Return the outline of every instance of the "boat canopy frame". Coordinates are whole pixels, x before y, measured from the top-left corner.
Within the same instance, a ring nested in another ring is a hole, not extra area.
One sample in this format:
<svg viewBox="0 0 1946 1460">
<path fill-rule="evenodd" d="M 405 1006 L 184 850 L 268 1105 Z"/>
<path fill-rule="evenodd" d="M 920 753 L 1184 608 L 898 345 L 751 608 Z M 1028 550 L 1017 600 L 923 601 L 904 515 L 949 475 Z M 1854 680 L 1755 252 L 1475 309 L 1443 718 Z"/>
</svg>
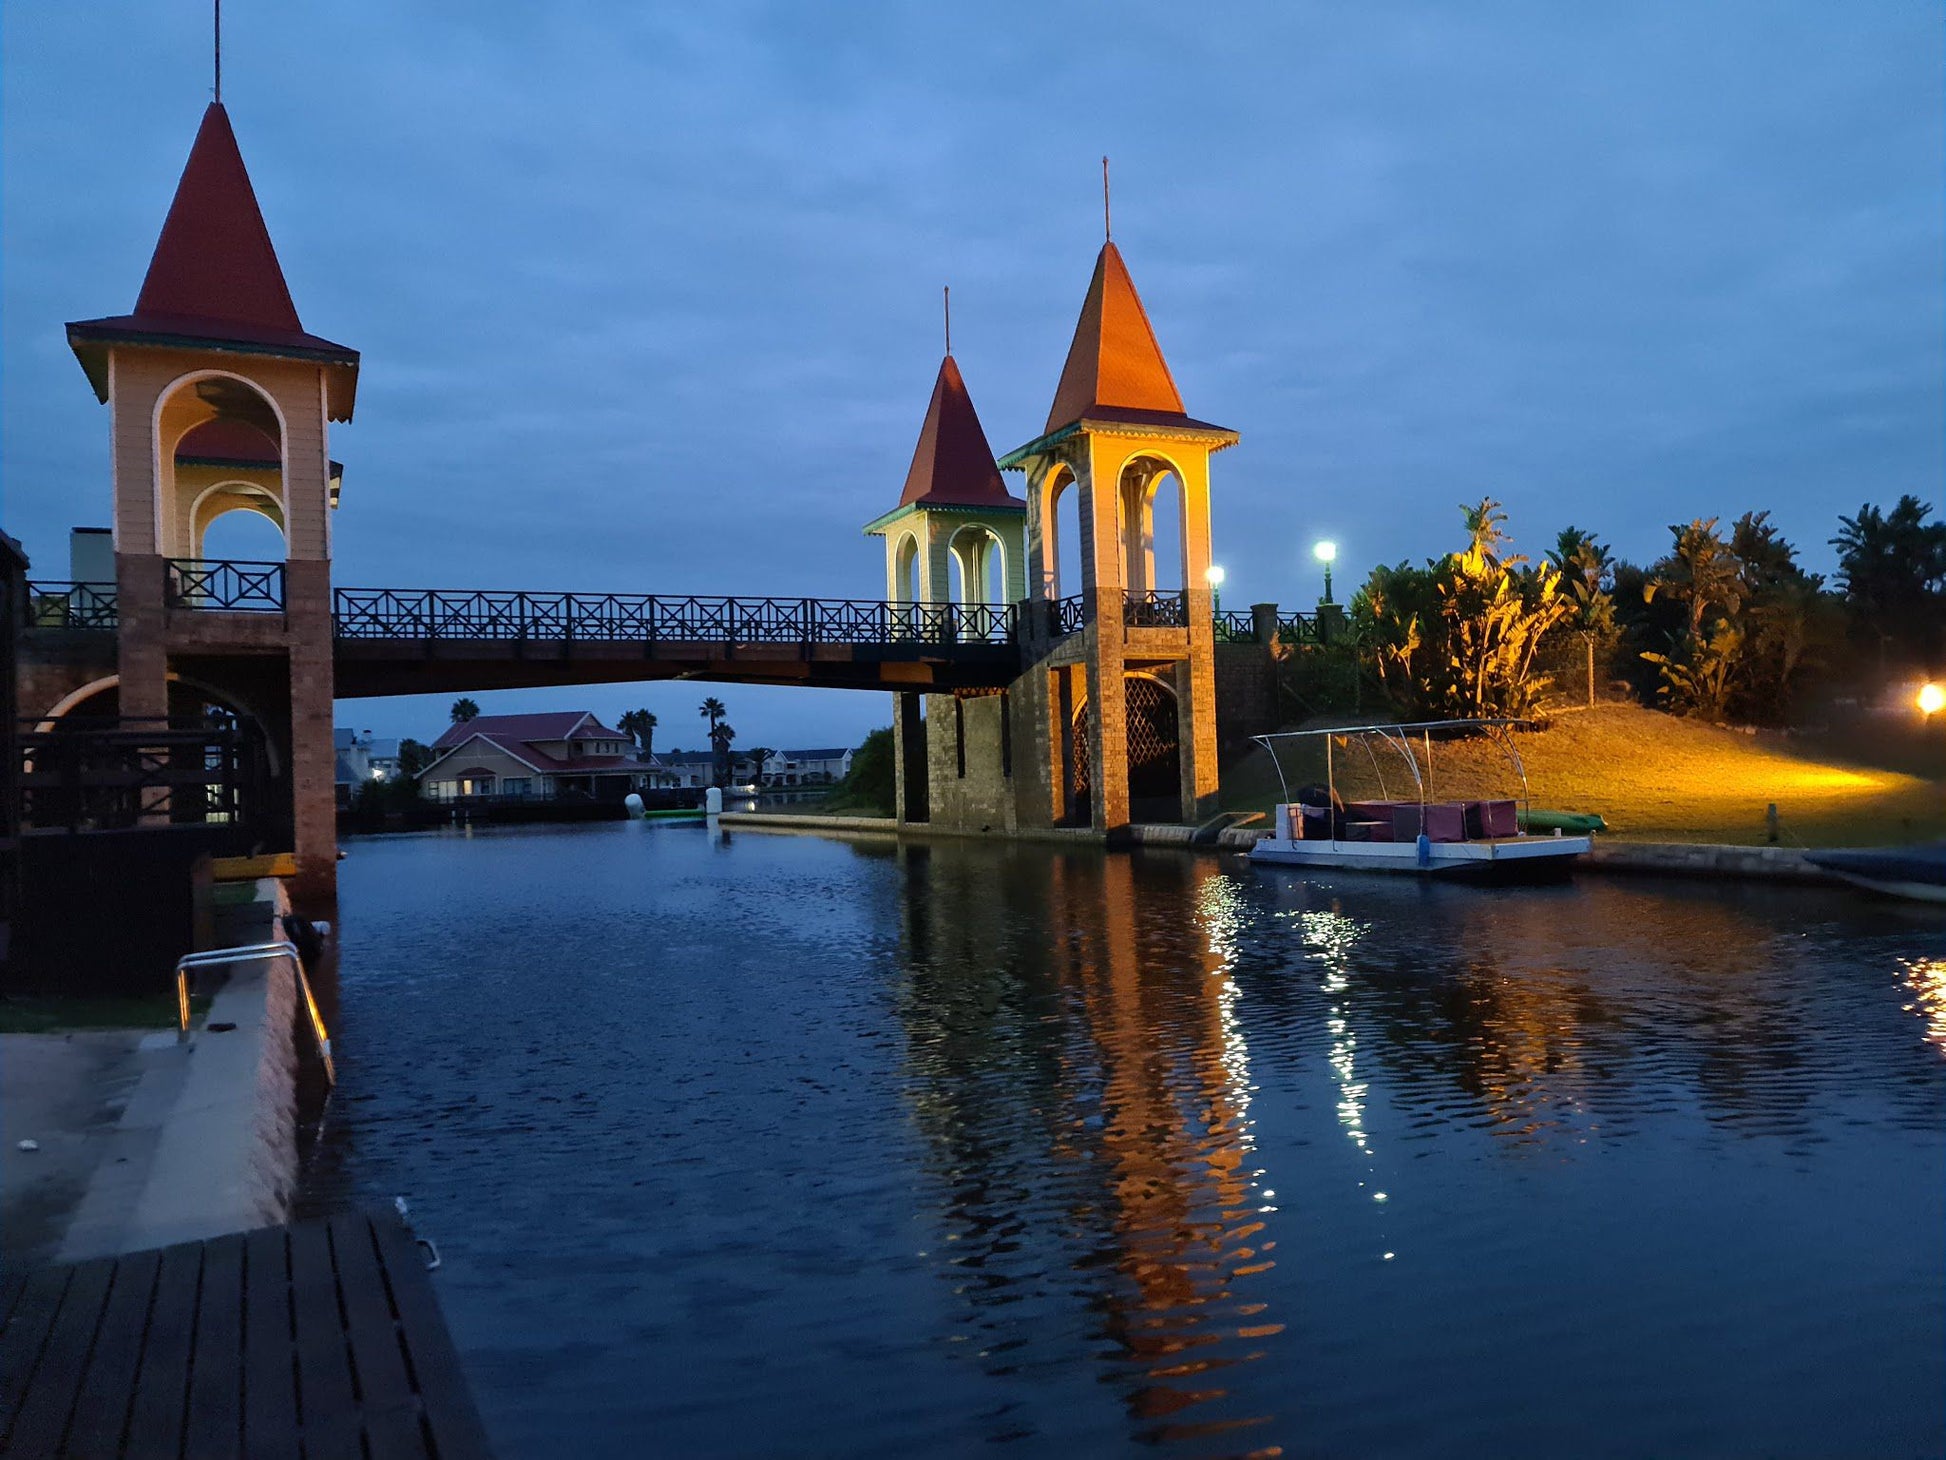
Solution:
<svg viewBox="0 0 1946 1460">
<path fill-rule="evenodd" d="M 1521 718 L 1471 718 L 1410 722 L 1384 723 L 1265 733 L 1249 737 L 1268 751 L 1277 771 L 1285 804 L 1292 804 L 1291 791 L 1274 741 L 1325 737 L 1327 793 L 1337 802 L 1332 737 L 1359 737 L 1378 778 L 1382 798 L 1392 800 L 1372 744 L 1372 736 L 1400 754 L 1411 769 L 1422 809 L 1431 803 L 1432 735 L 1434 731 L 1480 731 L 1503 751 L 1518 778 L 1520 787 L 1519 804 L 1523 818 L 1531 813 L 1531 793 L 1523 762 L 1511 740 L 1514 729 L 1534 728 L 1537 722 Z M 1409 737 L 1422 735 L 1426 756 L 1425 772 L 1421 771 Z"/>
</svg>

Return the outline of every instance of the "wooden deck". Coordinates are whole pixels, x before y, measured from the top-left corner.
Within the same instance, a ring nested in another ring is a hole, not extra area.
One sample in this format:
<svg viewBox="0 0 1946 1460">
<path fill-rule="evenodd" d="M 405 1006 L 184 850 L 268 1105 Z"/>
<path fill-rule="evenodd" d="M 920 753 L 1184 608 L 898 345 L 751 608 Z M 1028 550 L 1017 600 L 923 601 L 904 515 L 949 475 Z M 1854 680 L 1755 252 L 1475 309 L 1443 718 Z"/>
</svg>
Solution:
<svg viewBox="0 0 1946 1460">
<path fill-rule="evenodd" d="M 19 1456 L 274 1457 L 310 1460 L 415 1457 L 461 1460 L 490 1452 L 415 1239 L 391 1212 L 298 1223 L 152 1251 L 9 1274 L 0 1285 L 0 1453 Z"/>
</svg>

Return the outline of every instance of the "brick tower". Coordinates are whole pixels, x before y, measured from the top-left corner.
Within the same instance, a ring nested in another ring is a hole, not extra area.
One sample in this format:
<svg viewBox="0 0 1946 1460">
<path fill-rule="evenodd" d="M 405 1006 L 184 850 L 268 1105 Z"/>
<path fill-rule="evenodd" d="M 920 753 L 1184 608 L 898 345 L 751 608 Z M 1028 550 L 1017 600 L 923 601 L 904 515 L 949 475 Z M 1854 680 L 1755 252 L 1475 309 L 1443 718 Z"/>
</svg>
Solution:
<svg viewBox="0 0 1946 1460">
<path fill-rule="evenodd" d="M 326 906 L 336 894 L 330 524 L 338 474 L 328 455 L 328 422 L 351 419 L 358 372 L 358 352 L 305 332 L 298 317 L 225 110 L 219 101 L 204 115 L 132 314 L 68 324 L 68 340 L 110 416 L 120 714 L 153 719 L 170 714 L 170 682 L 189 679 L 263 727 L 291 796 L 288 839 L 299 864 L 292 895 L 308 909 Z M 258 512 L 282 530 L 283 562 L 245 565 L 207 563 L 201 557 L 204 531 L 216 517 L 233 510 Z"/>
<path fill-rule="evenodd" d="M 1112 834 L 1134 821 L 1199 821 L 1214 813 L 1218 786 L 1212 609 L 1209 457 L 1238 440 L 1236 432 L 1188 416 L 1118 248 L 1108 241 L 1097 260 L 1044 432 L 999 460 L 1000 468 L 1025 472 L 1030 652 L 1031 666 L 1014 696 L 1027 710 L 1035 775 L 1018 789 L 1021 824 L 1078 823 Z M 1079 583 L 1061 581 L 1060 509 L 1074 497 Z M 1155 537 L 1158 492 L 1173 493 L 1181 539 L 1159 559 Z"/>
<path fill-rule="evenodd" d="M 950 347 L 941 364 L 898 506 L 867 524 L 864 531 L 886 541 L 887 595 L 896 631 L 901 620 L 918 637 L 959 619 L 984 635 L 987 624 L 970 621 L 1002 614 L 1025 596 L 1025 504 L 1007 491 Z M 943 734 L 945 714 L 952 715 L 954 733 L 963 734 L 967 707 L 953 696 L 900 693 L 894 698 L 900 818 L 914 822 L 930 818 L 927 738 Z M 944 746 L 939 753 L 963 759 L 963 750 Z"/>
</svg>

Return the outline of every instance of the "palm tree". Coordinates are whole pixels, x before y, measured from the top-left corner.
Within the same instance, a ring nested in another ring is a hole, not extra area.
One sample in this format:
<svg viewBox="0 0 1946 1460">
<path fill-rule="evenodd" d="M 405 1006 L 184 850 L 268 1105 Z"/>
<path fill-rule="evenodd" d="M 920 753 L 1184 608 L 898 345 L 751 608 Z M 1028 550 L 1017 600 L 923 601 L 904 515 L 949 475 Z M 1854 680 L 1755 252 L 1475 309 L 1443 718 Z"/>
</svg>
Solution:
<svg viewBox="0 0 1946 1460">
<path fill-rule="evenodd" d="M 713 755 L 713 780 L 717 786 L 727 786 L 730 781 L 730 745 L 736 735 L 734 728 L 720 719 L 713 719 L 709 734 Z M 713 700 L 707 703 L 716 704 L 718 716 L 722 713 L 721 703 Z"/>
<path fill-rule="evenodd" d="M 652 740 L 658 721 L 655 714 L 645 709 L 638 709 L 626 713 L 619 719 L 618 728 L 637 742 L 639 759 L 646 760 L 652 759 Z"/>
<path fill-rule="evenodd" d="M 744 753 L 745 757 L 754 766 L 753 777 L 754 783 L 760 787 L 764 784 L 764 767 L 770 755 L 774 753 L 771 748 L 759 746 L 751 748 Z"/>
<path fill-rule="evenodd" d="M 717 726 L 727 713 L 724 703 L 718 698 L 712 696 L 706 698 L 699 708 L 699 714 L 710 721 L 712 740 Z"/>
<path fill-rule="evenodd" d="M 462 697 L 455 700 L 450 708 L 450 719 L 452 724 L 462 724 L 471 721 L 481 713 L 479 704 L 470 697 Z"/>
</svg>

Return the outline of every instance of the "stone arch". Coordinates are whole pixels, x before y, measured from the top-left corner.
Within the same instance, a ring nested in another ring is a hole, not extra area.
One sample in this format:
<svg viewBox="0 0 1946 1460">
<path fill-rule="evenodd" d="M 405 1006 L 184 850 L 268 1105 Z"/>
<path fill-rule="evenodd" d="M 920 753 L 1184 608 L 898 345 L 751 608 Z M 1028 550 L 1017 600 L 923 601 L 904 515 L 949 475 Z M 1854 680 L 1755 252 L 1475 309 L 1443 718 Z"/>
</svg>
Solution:
<svg viewBox="0 0 1946 1460">
<path fill-rule="evenodd" d="M 271 390 L 248 377 L 228 370 L 200 369 L 178 376 L 157 394 L 152 412 L 152 441 L 155 482 L 155 527 L 158 550 L 166 557 L 194 557 L 208 521 L 221 514 L 205 505 L 206 521 L 196 521 L 197 502 L 226 479 L 253 489 L 249 495 L 274 503 L 288 558 L 290 509 L 284 465 L 289 433 L 284 413 Z M 195 450 L 202 436 L 205 451 Z"/>
<path fill-rule="evenodd" d="M 1062 464 L 1049 475 L 1041 492 L 1040 528 L 1043 540 L 1041 595 L 1052 601 L 1082 593 L 1090 580 L 1090 549 L 1083 527 L 1081 481 L 1071 466 Z"/>
<path fill-rule="evenodd" d="M 91 681 L 64 695 L 37 720 L 34 733 L 46 733 L 60 729 L 65 721 L 72 722 L 98 715 L 114 715 L 119 709 L 120 674 L 110 674 Z M 282 758 L 277 737 L 271 733 L 272 725 L 246 698 L 197 678 L 170 671 L 166 679 L 172 687 L 179 686 L 251 722 L 262 736 L 268 770 L 273 779 L 282 775 Z M 92 700 L 103 701 L 95 711 L 79 713 L 80 707 Z M 116 696 L 112 705 L 106 698 Z"/>
<path fill-rule="evenodd" d="M 1123 672 L 1126 766 L 1131 814 L 1134 820 L 1172 822 L 1181 815 L 1181 750 L 1180 713 L 1175 686 L 1164 676 L 1139 669 Z M 1093 725 L 1092 700 L 1083 697 L 1075 706 L 1070 729 L 1068 820 L 1087 824 L 1095 792 L 1089 746 Z"/>
</svg>

